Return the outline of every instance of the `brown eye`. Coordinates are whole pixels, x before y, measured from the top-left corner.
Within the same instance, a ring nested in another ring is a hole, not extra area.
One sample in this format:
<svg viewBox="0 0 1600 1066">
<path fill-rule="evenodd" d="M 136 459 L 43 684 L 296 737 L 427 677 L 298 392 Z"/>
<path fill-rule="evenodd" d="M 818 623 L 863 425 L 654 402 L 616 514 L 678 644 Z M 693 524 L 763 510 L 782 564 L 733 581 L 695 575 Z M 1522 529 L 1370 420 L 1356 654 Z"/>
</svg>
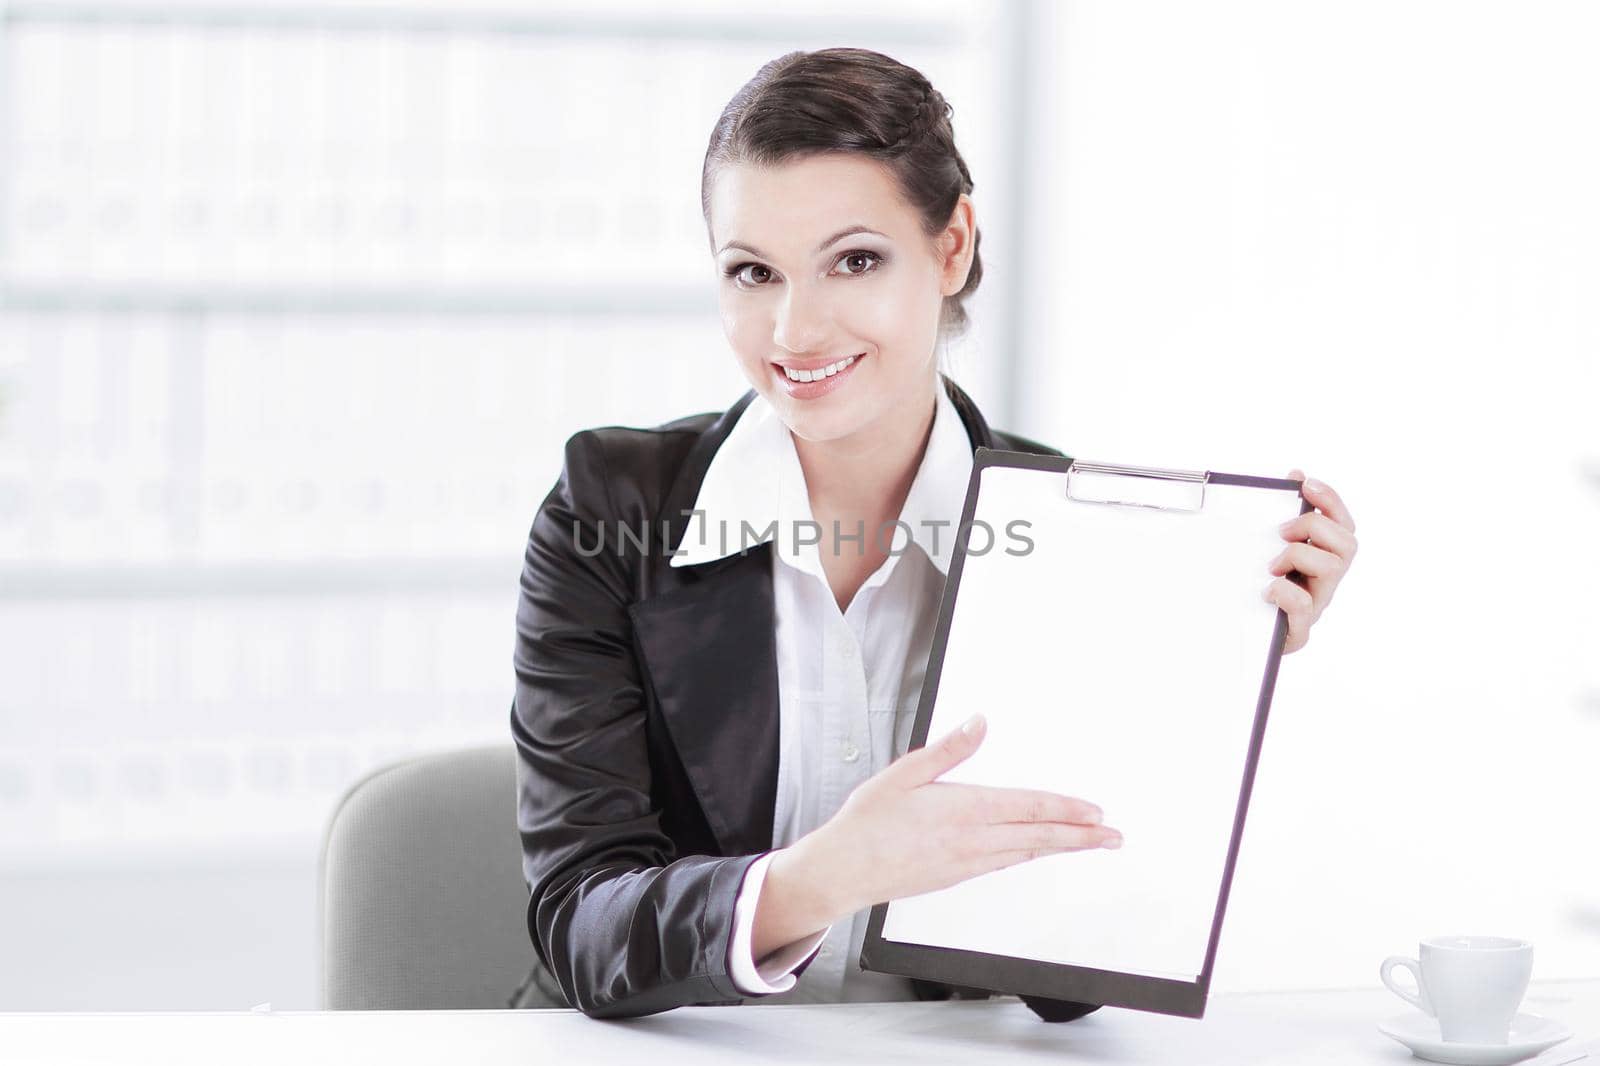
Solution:
<svg viewBox="0 0 1600 1066">
<path fill-rule="evenodd" d="M 766 275 L 771 276 L 768 268 L 756 263 L 745 263 L 730 268 L 724 271 L 725 276 L 733 278 L 741 285 L 747 285 L 743 275 L 746 270 L 761 271 Z"/>
<path fill-rule="evenodd" d="M 863 250 L 857 250 L 847 253 L 839 262 L 845 265 L 857 264 L 863 261 L 869 261 L 871 265 L 865 265 L 859 270 L 847 269 L 843 272 L 851 276 L 859 276 L 874 271 L 884 258 L 875 252 Z"/>
</svg>

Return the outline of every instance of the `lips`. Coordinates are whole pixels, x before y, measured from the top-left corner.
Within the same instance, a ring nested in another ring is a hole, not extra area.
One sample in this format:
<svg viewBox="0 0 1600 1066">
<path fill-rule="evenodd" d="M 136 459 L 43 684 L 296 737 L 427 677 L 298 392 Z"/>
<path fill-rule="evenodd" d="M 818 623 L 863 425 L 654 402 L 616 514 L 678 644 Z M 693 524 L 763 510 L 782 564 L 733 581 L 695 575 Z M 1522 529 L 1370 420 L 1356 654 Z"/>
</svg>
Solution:
<svg viewBox="0 0 1600 1066">
<path fill-rule="evenodd" d="M 845 384 L 868 357 L 863 353 L 858 353 L 848 366 L 833 375 L 806 382 L 797 381 L 788 377 L 784 364 L 773 363 L 773 372 L 789 397 L 799 400 L 807 400 L 823 397 Z M 807 368 L 795 367 L 795 369 L 819 369 L 840 361 L 840 359 Z"/>
<path fill-rule="evenodd" d="M 848 355 L 821 362 L 809 363 L 803 363 L 788 361 L 773 362 L 774 366 L 779 368 L 780 373 L 787 370 L 815 372 L 837 364 L 849 359 L 859 359 L 866 353 L 856 353 Z"/>
</svg>

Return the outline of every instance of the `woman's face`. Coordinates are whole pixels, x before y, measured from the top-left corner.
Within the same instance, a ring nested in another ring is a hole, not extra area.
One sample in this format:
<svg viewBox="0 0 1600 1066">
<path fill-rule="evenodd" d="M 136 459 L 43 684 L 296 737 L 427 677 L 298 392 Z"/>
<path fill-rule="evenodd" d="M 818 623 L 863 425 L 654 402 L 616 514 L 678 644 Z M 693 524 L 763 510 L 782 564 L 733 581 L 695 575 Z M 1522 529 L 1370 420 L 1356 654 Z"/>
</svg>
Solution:
<svg viewBox="0 0 1600 1066">
<path fill-rule="evenodd" d="M 872 429 L 897 416 L 923 417 L 923 398 L 932 396 L 937 374 L 936 338 L 943 298 L 964 286 L 970 265 L 973 227 L 971 200 L 963 194 L 948 229 L 932 241 L 923 232 L 914 209 L 902 201 L 889 170 L 866 156 L 826 153 L 772 167 L 725 166 L 714 178 L 709 199 L 711 243 L 718 272 L 719 303 L 724 331 L 746 377 L 799 437 L 814 441 L 842 439 L 859 433 L 864 445 L 880 435 Z M 828 378 L 810 384 L 789 379 L 784 368 L 820 370 L 855 356 L 855 361 Z"/>
</svg>

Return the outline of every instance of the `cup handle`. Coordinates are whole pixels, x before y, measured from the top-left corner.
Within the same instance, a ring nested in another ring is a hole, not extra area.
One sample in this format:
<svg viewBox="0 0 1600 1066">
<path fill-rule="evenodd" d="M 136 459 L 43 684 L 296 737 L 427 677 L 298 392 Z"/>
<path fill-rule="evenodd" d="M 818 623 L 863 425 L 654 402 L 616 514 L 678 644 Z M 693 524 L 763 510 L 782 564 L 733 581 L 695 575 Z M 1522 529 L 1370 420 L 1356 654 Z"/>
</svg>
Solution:
<svg viewBox="0 0 1600 1066">
<path fill-rule="evenodd" d="M 1418 1009 L 1430 1016 L 1436 1016 L 1423 983 L 1419 961 L 1403 956 L 1391 956 L 1380 965 L 1380 979 L 1387 988 Z M 1393 970 L 1401 966 L 1411 971 L 1418 993 L 1414 995 L 1396 984 L 1391 975 Z"/>
</svg>

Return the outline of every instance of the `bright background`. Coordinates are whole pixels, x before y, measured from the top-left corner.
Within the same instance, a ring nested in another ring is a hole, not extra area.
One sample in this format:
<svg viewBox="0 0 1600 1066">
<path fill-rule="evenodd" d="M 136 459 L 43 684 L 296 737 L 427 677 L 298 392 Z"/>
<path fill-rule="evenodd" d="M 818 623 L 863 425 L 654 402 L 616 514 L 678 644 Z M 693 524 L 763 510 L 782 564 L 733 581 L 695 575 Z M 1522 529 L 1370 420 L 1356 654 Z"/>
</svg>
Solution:
<svg viewBox="0 0 1600 1066">
<path fill-rule="evenodd" d="M 321 831 L 342 790 L 373 767 L 413 752 L 508 739 L 516 581 L 527 528 L 577 427 L 650 423 L 731 404 L 745 389 L 722 337 L 698 200 L 700 161 L 721 106 L 764 62 L 787 51 L 850 44 L 884 51 L 924 71 L 951 101 L 983 229 L 986 276 L 952 367 L 992 422 L 1089 459 L 1277 475 L 1296 465 L 1338 488 L 1358 518 L 1362 557 L 1307 648 L 1284 661 L 1219 954 L 1214 989 L 1372 985 L 1378 962 L 1432 933 L 1481 932 L 1534 938 L 1537 977 L 1600 976 L 1600 858 L 1591 825 L 1600 734 L 1600 434 L 1593 411 L 1600 388 L 1600 141 L 1600 11 L 1585 3 L 1353 2 L 1333 7 L 1227 2 L 792 4 L 777 13 L 729 2 L 539 5 L 0 2 L 0 926 L 0 1010 L 317 1007 L 315 866 Z"/>
</svg>

